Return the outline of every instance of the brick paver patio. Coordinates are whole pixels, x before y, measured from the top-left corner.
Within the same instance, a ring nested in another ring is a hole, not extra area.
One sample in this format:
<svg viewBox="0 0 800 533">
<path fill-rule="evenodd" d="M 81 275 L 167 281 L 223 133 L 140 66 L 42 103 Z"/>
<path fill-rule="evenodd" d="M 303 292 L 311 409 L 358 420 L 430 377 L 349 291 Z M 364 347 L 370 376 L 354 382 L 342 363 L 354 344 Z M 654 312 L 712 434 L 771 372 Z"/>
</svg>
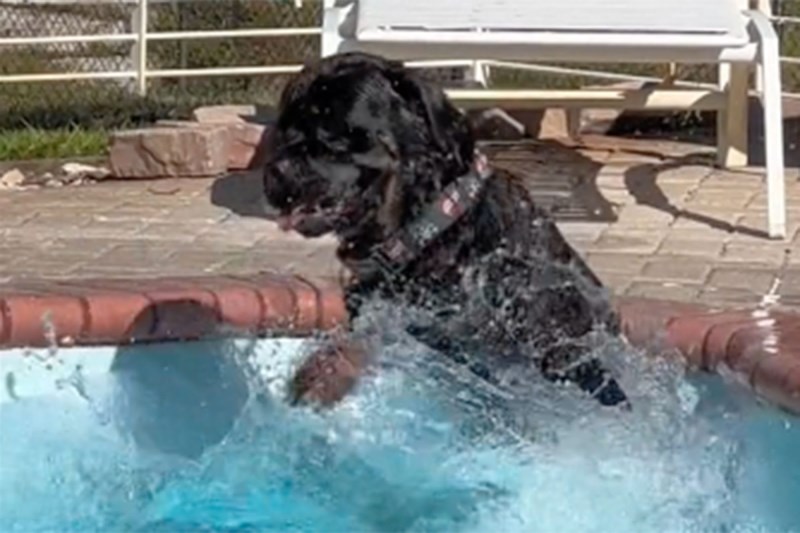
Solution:
<svg viewBox="0 0 800 533">
<path fill-rule="evenodd" d="M 579 145 L 543 141 L 487 147 L 496 163 L 521 173 L 542 203 L 552 207 L 565 234 L 616 293 L 716 304 L 741 305 L 777 300 L 785 306 L 800 307 L 800 186 L 795 171 L 787 172 L 789 237 L 784 243 L 766 239 L 766 201 L 761 170 L 721 171 L 713 169 L 708 147 L 660 141 L 635 141 L 589 136 Z M 271 269 L 313 276 L 337 276 L 339 271 L 331 239 L 306 240 L 280 231 L 262 214 L 259 175 L 250 173 L 208 179 L 108 182 L 84 186 L 0 192 L 0 283 L 36 278 L 55 279 L 93 277 L 146 277 L 164 275 L 235 274 Z"/>
</svg>

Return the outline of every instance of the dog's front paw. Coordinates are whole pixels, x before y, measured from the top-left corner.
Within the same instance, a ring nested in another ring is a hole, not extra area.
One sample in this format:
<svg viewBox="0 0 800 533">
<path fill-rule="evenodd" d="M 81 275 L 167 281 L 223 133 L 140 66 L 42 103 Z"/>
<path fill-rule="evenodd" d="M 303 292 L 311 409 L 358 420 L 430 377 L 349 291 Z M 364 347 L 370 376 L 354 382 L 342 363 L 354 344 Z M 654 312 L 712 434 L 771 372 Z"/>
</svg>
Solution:
<svg viewBox="0 0 800 533">
<path fill-rule="evenodd" d="M 328 346 L 314 353 L 304 362 L 295 375 L 290 385 L 289 399 L 292 404 L 314 404 L 325 407 L 330 406 L 338 402 L 353 389 L 363 371 L 366 364 L 365 352 L 358 346 L 346 344 L 339 344 Z"/>
<path fill-rule="evenodd" d="M 612 378 L 608 378 L 604 384 L 598 389 L 592 392 L 592 396 L 598 400 L 603 406 L 620 406 L 623 410 L 630 411 L 632 408 L 630 402 L 626 395 L 616 380 Z"/>
</svg>

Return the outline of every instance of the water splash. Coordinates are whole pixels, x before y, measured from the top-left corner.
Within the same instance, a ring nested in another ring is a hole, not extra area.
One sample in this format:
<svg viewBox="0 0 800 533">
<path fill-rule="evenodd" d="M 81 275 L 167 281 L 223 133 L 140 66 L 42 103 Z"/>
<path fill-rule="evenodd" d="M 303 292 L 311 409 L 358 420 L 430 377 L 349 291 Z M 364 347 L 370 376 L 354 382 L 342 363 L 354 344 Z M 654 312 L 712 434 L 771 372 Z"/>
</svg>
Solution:
<svg viewBox="0 0 800 533">
<path fill-rule="evenodd" d="M 14 532 L 61 531 L 65 532 L 300 531 L 514 532 L 539 533 L 564 531 L 786 533 L 799 529 L 800 517 L 789 499 L 800 490 L 792 458 L 800 437 L 796 424 L 787 429 L 785 419 L 727 391 L 724 397 L 703 381 L 688 381 L 678 363 L 631 352 L 600 332 L 585 340 L 617 371 L 634 407 L 631 412 L 604 409 L 572 387 L 554 385 L 527 368 L 515 368 L 516 379 L 489 386 L 461 367 L 430 352 L 404 333 L 409 311 L 375 306 L 357 329 L 379 351 L 378 366 L 340 406 L 327 413 L 288 408 L 283 401 L 286 381 L 310 346 L 298 351 L 291 341 L 271 343 L 248 340 L 151 346 L 135 354 L 171 363 L 173 379 L 145 386 L 145 395 L 130 380 L 88 376 L 81 372 L 64 382 L 68 389 L 56 398 L 27 398 L 0 407 L 0 530 Z M 132 414 L 160 423 L 146 425 L 148 432 L 201 431 L 212 417 L 231 424 L 221 437 L 208 443 L 198 455 L 186 456 L 177 448 L 159 448 L 159 435 L 144 444 L 129 431 Z M 196 374 L 206 358 L 221 358 L 230 364 L 222 373 L 229 386 L 209 388 L 207 376 Z M 236 404 L 240 389 L 236 383 L 244 383 L 245 399 Z"/>
</svg>

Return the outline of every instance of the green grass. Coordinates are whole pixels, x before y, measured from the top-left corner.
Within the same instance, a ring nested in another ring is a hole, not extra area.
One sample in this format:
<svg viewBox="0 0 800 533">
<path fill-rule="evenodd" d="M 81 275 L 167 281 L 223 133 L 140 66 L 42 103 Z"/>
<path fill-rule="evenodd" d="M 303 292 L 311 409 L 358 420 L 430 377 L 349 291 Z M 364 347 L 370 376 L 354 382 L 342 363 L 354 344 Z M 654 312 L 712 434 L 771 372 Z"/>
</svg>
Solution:
<svg viewBox="0 0 800 533">
<path fill-rule="evenodd" d="M 107 153 L 108 135 L 106 131 L 77 128 L 65 128 L 48 130 L 33 128 L 0 130 L 0 161 L 42 159 L 57 159 L 75 157 L 101 156 Z"/>
</svg>

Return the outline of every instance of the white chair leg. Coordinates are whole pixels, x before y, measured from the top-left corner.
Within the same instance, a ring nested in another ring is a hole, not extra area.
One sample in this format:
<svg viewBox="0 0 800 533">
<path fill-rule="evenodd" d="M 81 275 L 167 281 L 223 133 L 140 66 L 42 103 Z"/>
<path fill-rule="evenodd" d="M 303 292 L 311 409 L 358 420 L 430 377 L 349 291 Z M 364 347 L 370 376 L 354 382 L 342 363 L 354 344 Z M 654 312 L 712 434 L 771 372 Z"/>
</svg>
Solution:
<svg viewBox="0 0 800 533">
<path fill-rule="evenodd" d="M 340 27 L 342 16 L 342 8 L 336 5 L 335 0 L 325 0 L 323 6 L 323 18 L 321 42 L 321 57 L 327 57 L 338 53 L 343 40 L 340 34 L 339 25 Z"/>
<path fill-rule="evenodd" d="M 735 63 L 724 69 L 720 68 L 720 84 L 726 95 L 726 108 L 718 112 L 718 153 L 717 157 L 718 166 L 725 168 L 745 167 L 748 163 L 748 88 L 749 64 Z"/>
<path fill-rule="evenodd" d="M 766 16 L 771 18 L 772 14 L 771 2 L 768 0 L 753 0 L 754 8 Z M 764 91 L 763 80 L 764 75 L 762 66 L 758 64 L 756 65 L 755 86 L 756 90 L 759 94 L 763 94 Z"/>
<path fill-rule="evenodd" d="M 478 60 L 474 60 L 471 64 L 468 71 L 468 75 L 471 80 L 476 83 L 480 85 L 484 88 L 488 88 L 488 82 L 483 62 Z"/>
<path fill-rule="evenodd" d="M 486 86 L 488 88 L 491 86 L 492 72 L 490 64 L 482 61 L 481 64 L 482 75 Z"/>
<path fill-rule="evenodd" d="M 717 122 L 717 166 L 724 167 L 724 159 L 729 145 L 729 141 L 727 135 L 727 109 L 728 103 L 726 97 L 725 102 L 725 107 L 717 111 L 716 124 Z M 718 66 L 718 89 L 722 92 L 727 95 L 727 92 L 730 80 L 730 63 L 720 63 Z"/>
<path fill-rule="evenodd" d="M 759 60 L 761 67 L 763 89 L 762 104 L 764 111 L 765 144 L 768 208 L 768 233 L 771 238 L 781 239 L 786 237 L 786 219 L 782 109 L 781 74 L 778 38 L 768 18 L 756 10 L 749 13 L 760 41 Z"/>
</svg>

